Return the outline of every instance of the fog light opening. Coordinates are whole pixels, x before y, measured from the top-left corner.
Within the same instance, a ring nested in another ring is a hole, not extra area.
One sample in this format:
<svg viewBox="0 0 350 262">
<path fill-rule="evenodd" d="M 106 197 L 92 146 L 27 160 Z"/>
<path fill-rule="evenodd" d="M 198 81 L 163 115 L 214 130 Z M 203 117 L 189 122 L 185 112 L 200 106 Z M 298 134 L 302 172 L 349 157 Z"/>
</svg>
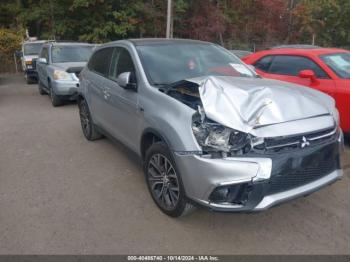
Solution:
<svg viewBox="0 0 350 262">
<path fill-rule="evenodd" d="M 212 202 L 218 204 L 244 205 L 248 202 L 249 194 L 252 190 L 252 186 L 247 183 L 243 184 L 223 186 L 222 186 L 215 188 L 209 197 L 210 202 Z"/>
</svg>

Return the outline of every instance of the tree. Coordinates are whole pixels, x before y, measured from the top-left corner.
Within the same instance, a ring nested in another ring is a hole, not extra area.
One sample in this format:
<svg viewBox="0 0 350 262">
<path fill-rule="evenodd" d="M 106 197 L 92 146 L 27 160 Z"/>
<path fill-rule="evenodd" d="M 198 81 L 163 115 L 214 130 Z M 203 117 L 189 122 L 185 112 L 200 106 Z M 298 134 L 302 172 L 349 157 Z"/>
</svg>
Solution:
<svg viewBox="0 0 350 262">
<path fill-rule="evenodd" d="M 295 26 L 298 30 L 294 34 L 294 42 L 302 42 L 311 43 L 313 38 L 315 38 L 316 44 L 323 46 L 348 47 L 350 46 L 350 33 L 348 29 L 350 25 L 350 22 L 348 18 L 350 15 L 350 2 L 347 0 L 300 0 L 295 9 L 294 14 L 296 22 Z"/>
<path fill-rule="evenodd" d="M 250 48 L 254 45 L 259 49 L 282 43 L 310 43 L 315 36 L 317 44 L 331 46 L 349 46 L 350 37 L 349 26 L 350 0 L 173 0 L 173 31 L 174 37 L 199 39 L 215 42 L 230 48 Z M 28 27 L 30 35 L 45 39 L 79 40 L 99 43 L 126 38 L 151 37 L 165 37 L 166 10 L 167 0 L 22 0 L 3 0 L 0 9 L 0 27 L 9 28 L 21 32 L 22 36 Z"/>
<path fill-rule="evenodd" d="M 1 61 L 0 66 L 0 72 L 7 71 L 14 71 L 15 67 L 13 61 L 13 55 L 15 51 L 20 49 L 20 47 L 22 40 L 21 34 L 15 31 L 10 29 L 0 28 L 0 57 Z"/>
</svg>

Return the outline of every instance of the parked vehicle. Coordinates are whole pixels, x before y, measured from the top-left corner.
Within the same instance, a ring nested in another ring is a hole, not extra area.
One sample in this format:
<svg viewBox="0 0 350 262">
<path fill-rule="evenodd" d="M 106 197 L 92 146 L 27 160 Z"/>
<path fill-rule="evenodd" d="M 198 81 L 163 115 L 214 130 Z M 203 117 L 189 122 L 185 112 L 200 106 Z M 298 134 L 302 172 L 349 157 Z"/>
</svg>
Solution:
<svg viewBox="0 0 350 262">
<path fill-rule="evenodd" d="M 254 65 L 258 73 L 263 77 L 286 81 L 310 87 L 326 93 L 335 99 L 337 109 L 339 110 L 341 127 L 345 133 L 350 133 L 350 91 L 349 87 L 350 83 L 350 53 L 348 50 L 331 48 L 323 48 L 315 46 L 301 45 L 295 45 L 293 46 L 282 46 L 268 50 L 257 52 L 249 56 L 244 57 L 242 60 L 248 64 Z"/>
<path fill-rule="evenodd" d="M 76 100 L 77 88 L 79 85 L 79 75 L 89 58 L 95 46 L 91 44 L 84 43 L 62 42 L 46 42 L 43 46 L 36 64 L 39 79 L 38 83 L 39 93 L 43 95 L 47 93 L 50 95 L 51 101 L 53 106 L 60 106 L 67 100 Z"/>
<path fill-rule="evenodd" d="M 45 40 L 41 40 L 39 41 L 28 41 L 23 43 L 22 46 L 21 57 L 21 61 L 22 67 L 27 84 L 36 83 L 38 78 L 37 73 L 33 64 L 33 59 L 37 59 L 42 46 L 46 41 Z"/>
<path fill-rule="evenodd" d="M 253 53 L 251 51 L 243 50 L 228 50 L 239 58 L 241 58 L 249 55 Z"/>
<path fill-rule="evenodd" d="M 339 179 L 343 175 L 339 160 L 342 141 L 342 133 L 338 125 L 338 115 L 332 98 L 318 91 L 284 82 L 263 79 L 228 51 L 217 45 L 201 41 L 166 39 L 140 39 L 118 41 L 102 45 L 94 53 L 81 74 L 81 83 L 78 89 L 78 103 L 83 134 L 89 141 L 101 138 L 103 134 L 122 142 L 141 157 L 147 185 L 153 200 L 165 214 L 176 217 L 185 214 L 197 204 L 218 211 L 260 211 L 292 198 L 307 195 Z"/>
</svg>

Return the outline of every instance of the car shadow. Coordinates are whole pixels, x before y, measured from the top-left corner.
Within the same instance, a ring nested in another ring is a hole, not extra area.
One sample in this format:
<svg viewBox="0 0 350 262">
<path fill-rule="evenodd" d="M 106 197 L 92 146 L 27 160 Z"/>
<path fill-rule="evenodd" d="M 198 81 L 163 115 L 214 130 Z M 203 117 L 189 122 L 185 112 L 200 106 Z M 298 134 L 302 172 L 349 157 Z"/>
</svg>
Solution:
<svg viewBox="0 0 350 262">
<path fill-rule="evenodd" d="M 345 136 L 344 134 L 344 142 L 345 146 L 346 146 L 350 147 L 350 134 L 346 134 Z"/>
</svg>

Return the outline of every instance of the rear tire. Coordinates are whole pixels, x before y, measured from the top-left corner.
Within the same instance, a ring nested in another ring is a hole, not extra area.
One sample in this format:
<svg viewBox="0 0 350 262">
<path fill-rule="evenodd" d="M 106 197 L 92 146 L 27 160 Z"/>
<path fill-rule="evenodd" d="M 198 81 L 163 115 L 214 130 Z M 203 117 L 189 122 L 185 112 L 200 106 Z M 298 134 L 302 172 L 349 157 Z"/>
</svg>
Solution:
<svg viewBox="0 0 350 262">
<path fill-rule="evenodd" d="M 147 151 L 144 166 L 144 171 L 149 191 L 155 203 L 160 209 L 165 214 L 172 217 L 178 217 L 186 215 L 192 212 L 196 208 L 191 204 L 190 204 L 185 194 L 185 192 L 180 175 L 175 165 L 175 163 L 169 150 L 166 144 L 162 142 L 158 142 L 151 145 Z"/>
<path fill-rule="evenodd" d="M 91 115 L 87 104 L 85 100 L 83 99 L 79 99 L 78 101 L 78 105 L 80 118 L 82 130 L 84 135 L 87 140 L 92 141 L 99 139 L 100 139 L 104 136 L 98 131 L 96 126 L 92 121 Z"/>
<path fill-rule="evenodd" d="M 55 94 L 54 90 L 51 86 L 49 82 L 49 85 L 50 97 L 52 105 L 55 107 L 61 106 L 63 103 L 62 99 L 58 96 Z"/>
</svg>

